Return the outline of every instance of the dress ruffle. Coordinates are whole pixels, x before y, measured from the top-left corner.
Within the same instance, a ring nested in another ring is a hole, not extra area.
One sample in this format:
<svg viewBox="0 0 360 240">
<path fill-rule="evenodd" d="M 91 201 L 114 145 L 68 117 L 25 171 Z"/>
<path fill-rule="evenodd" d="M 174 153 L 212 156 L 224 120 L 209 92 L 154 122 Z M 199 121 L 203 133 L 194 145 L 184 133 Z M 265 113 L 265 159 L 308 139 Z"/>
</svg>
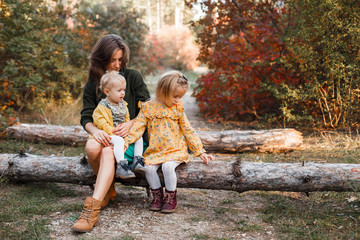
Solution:
<svg viewBox="0 0 360 240">
<path fill-rule="evenodd" d="M 184 107 L 182 102 L 181 101 L 177 104 L 173 106 L 170 108 L 164 105 L 153 100 L 152 101 L 144 102 L 145 103 L 141 102 L 140 101 L 138 105 L 140 109 L 143 109 L 143 112 L 145 117 L 150 119 L 159 118 L 164 118 L 166 117 L 175 120 L 179 119 L 182 115 L 184 111 Z"/>
</svg>

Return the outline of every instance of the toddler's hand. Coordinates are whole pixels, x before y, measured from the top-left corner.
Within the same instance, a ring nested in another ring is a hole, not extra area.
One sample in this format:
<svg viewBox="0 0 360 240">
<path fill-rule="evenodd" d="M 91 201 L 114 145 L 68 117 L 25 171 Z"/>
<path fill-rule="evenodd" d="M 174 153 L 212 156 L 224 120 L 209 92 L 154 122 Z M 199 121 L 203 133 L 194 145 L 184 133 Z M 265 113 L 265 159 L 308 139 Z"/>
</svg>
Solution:
<svg viewBox="0 0 360 240">
<path fill-rule="evenodd" d="M 203 160 L 205 164 L 208 164 L 209 162 L 209 160 L 214 161 L 214 157 L 211 155 L 205 154 L 207 153 L 203 153 L 198 156 Z"/>
</svg>

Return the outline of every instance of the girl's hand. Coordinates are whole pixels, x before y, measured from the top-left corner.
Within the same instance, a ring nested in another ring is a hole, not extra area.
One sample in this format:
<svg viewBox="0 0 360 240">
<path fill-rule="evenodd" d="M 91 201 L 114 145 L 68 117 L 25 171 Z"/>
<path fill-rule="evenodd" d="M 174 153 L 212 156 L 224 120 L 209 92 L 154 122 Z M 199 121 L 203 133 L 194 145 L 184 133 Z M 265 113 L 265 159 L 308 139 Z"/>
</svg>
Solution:
<svg viewBox="0 0 360 240">
<path fill-rule="evenodd" d="M 214 161 L 214 157 L 211 155 L 205 154 L 207 153 L 203 153 L 198 156 L 203 160 L 205 164 L 208 164 L 209 162 L 209 160 Z"/>
<path fill-rule="evenodd" d="M 133 124 L 133 121 L 128 121 L 130 122 L 125 122 L 118 125 L 117 125 L 113 131 L 114 134 L 123 137 L 123 138 L 127 136 Z"/>
<path fill-rule="evenodd" d="M 97 129 L 99 130 L 96 130 L 93 134 L 94 139 L 101 144 L 102 144 L 106 147 L 110 146 L 111 144 L 111 138 L 105 131 L 101 130 Z"/>
</svg>

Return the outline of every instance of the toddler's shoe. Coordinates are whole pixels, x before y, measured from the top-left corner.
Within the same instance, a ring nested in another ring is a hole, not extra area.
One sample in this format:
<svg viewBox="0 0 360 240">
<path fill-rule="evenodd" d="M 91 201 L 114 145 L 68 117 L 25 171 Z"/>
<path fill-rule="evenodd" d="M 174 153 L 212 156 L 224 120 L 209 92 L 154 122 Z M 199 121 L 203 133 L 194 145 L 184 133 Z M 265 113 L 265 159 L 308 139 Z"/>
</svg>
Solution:
<svg viewBox="0 0 360 240">
<path fill-rule="evenodd" d="M 124 179 L 135 178 L 135 175 L 131 170 L 128 164 L 128 161 L 126 160 L 121 160 L 117 165 L 115 175 L 116 178 Z"/>
<path fill-rule="evenodd" d="M 144 176 L 145 174 L 144 162 L 144 158 L 141 156 L 135 156 L 132 164 L 131 169 L 136 175 L 139 175 Z"/>
</svg>

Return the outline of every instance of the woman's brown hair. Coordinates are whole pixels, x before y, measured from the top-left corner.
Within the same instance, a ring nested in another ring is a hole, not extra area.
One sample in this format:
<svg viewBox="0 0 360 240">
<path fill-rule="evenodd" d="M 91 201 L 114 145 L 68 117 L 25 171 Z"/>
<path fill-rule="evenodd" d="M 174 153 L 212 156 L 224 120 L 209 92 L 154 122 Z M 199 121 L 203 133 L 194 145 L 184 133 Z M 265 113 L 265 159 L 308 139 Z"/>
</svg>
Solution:
<svg viewBox="0 0 360 240">
<path fill-rule="evenodd" d="M 121 64 L 121 69 L 126 68 L 129 61 L 130 51 L 128 47 L 120 36 L 114 34 L 104 35 L 101 39 L 100 38 L 93 48 L 92 52 L 89 59 L 90 63 L 88 73 L 88 77 L 87 81 L 91 80 L 96 82 L 97 90 L 96 94 L 99 98 L 101 94 L 99 88 L 101 76 L 105 73 L 107 69 L 106 69 L 111 60 L 112 55 L 118 50 L 121 49 L 123 52 L 123 60 Z"/>
</svg>

